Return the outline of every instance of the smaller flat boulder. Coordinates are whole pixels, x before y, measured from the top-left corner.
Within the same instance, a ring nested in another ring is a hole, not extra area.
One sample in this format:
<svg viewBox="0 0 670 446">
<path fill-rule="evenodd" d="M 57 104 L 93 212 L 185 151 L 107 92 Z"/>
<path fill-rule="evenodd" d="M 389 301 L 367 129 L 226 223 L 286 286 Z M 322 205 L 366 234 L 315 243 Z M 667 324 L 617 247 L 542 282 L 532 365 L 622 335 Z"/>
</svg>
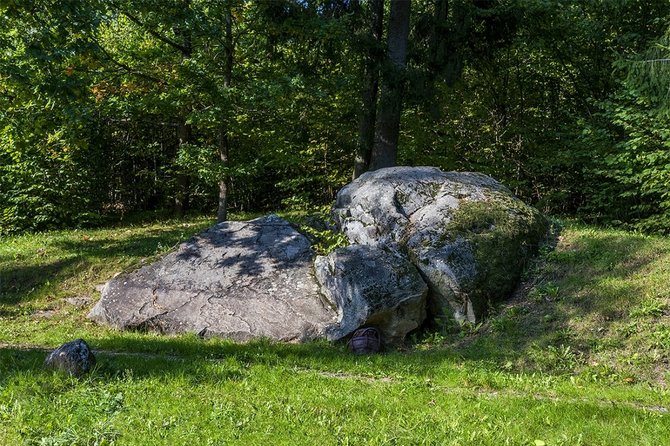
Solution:
<svg viewBox="0 0 670 446">
<path fill-rule="evenodd" d="M 403 340 L 407 333 L 419 327 L 426 317 L 426 301 L 428 287 L 415 267 L 403 257 L 376 247 L 364 245 L 354 245 L 338 249 L 327 256 L 318 256 L 315 262 L 316 277 L 321 286 L 321 291 L 337 310 L 337 322 L 329 327 L 327 333 L 328 339 L 335 340 L 347 336 L 362 326 L 374 326 L 379 330 L 385 342 L 397 343 Z"/>
<path fill-rule="evenodd" d="M 218 224 L 180 245 L 176 250 L 159 260 L 136 271 L 122 274 L 114 278 L 104 287 L 101 299 L 88 315 L 92 320 L 121 329 L 143 329 L 169 334 L 189 332 L 205 337 L 223 337 L 241 341 L 262 337 L 286 341 L 303 341 L 324 337 L 327 327 L 335 321 L 336 312 L 324 302 L 314 277 L 312 264 L 313 254 L 308 239 L 297 231 L 286 221 L 275 215 L 271 215 L 246 222 L 226 222 Z"/>
</svg>

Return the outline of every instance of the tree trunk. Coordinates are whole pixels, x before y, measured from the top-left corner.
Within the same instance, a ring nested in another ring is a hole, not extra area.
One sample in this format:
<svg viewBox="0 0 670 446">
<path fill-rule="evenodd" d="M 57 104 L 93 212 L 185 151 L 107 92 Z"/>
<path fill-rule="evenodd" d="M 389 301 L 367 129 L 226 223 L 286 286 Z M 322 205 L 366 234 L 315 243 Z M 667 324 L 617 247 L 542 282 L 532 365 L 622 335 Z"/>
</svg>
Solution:
<svg viewBox="0 0 670 446">
<path fill-rule="evenodd" d="M 184 216 L 189 204 L 189 195 L 190 181 L 189 176 L 182 172 L 177 172 L 177 189 L 174 202 L 174 211 L 176 216 L 180 218 Z M 190 29 L 178 27 L 174 29 L 175 34 L 181 37 L 182 42 L 180 48 L 182 55 L 182 59 L 188 59 L 192 57 L 192 37 Z M 179 122 L 178 133 L 179 146 L 190 143 L 192 135 L 191 126 L 186 123 L 186 117 L 181 117 Z M 184 2 L 184 8 L 190 8 L 190 0 Z"/>
<path fill-rule="evenodd" d="M 230 88 L 232 80 L 232 70 L 234 61 L 233 57 L 234 43 L 232 31 L 232 12 L 228 6 L 225 19 L 226 23 L 224 52 L 225 52 L 224 90 Z M 217 214 L 217 222 L 227 221 L 228 187 L 228 178 L 224 172 L 219 180 L 219 194 Z M 219 155 L 223 168 L 227 167 L 230 149 L 230 139 L 225 121 L 219 128 L 219 139 L 218 143 Z"/>
<path fill-rule="evenodd" d="M 355 159 L 353 178 L 355 179 L 368 170 L 375 137 L 375 130 L 376 112 L 379 84 L 379 72 L 383 59 L 383 53 L 381 49 L 383 34 L 384 0 L 370 0 L 369 5 L 370 10 L 369 29 L 370 42 L 367 42 L 364 71 L 364 85 L 361 93 L 362 99 L 362 111 L 359 123 L 359 135 Z"/>
<path fill-rule="evenodd" d="M 219 194 L 217 216 L 217 222 L 222 222 L 227 220 L 228 185 L 228 181 L 224 173 L 219 182 Z M 218 143 L 219 151 L 219 156 L 222 164 L 224 167 L 228 164 L 229 142 L 228 135 L 224 126 L 222 125 L 219 130 L 219 139 Z"/>
<path fill-rule="evenodd" d="M 190 183 L 188 175 L 181 173 L 177 173 L 177 179 L 176 177 L 177 187 L 174 200 L 174 212 L 176 216 L 180 218 L 183 217 L 188 207 L 189 195 L 189 189 Z M 191 138 L 191 130 L 190 125 L 186 124 L 185 118 L 181 117 L 179 122 L 177 132 L 180 147 L 184 144 L 188 144 Z"/>
<path fill-rule="evenodd" d="M 404 91 L 406 59 L 410 20 L 411 0 L 393 0 L 391 4 L 388 28 L 387 62 L 382 77 L 380 104 L 377 116 L 375 140 L 373 147 L 370 165 L 370 170 L 375 170 L 396 165 L 400 124 Z"/>
</svg>

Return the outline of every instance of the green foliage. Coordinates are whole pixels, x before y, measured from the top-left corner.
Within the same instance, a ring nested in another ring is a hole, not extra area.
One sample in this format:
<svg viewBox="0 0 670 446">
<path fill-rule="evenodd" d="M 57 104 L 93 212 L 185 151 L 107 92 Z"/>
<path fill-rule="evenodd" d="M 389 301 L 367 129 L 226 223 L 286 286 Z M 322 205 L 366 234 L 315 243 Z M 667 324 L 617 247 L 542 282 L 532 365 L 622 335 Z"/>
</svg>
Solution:
<svg viewBox="0 0 670 446">
<path fill-rule="evenodd" d="M 40 1 L 31 6 L 13 2 L 0 8 L 0 40 L 3 50 L 0 54 L 0 214 L 0 233 L 29 229 L 35 230 L 68 225 L 73 226 L 94 224 L 99 220 L 100 194 L 95 174 L 101 157 L 90 144 L 95 134 L 95 124 L 92 120 L 90 104 L 86 97 L 84 76 L 72 69 L 73 64 L 87 65 L 91 47 L 87 33 L 94 29 L 98 18 L 90 8 L 96 2 L 64 2 L 55 7 L 54 2 Z"/>
<path fill-rule="evenodd" d="M 558 4 L 536 1 L 525 2 L 491 2 L 485 12 L 494 22 L 475 32 L 491 33 L 497 27 L 504 30 L 496 44 L 486 45 L 486 51 L 479 51 L 477 46 L 457 53 L 462 63 L 460 79 L 454 85 L 435 83 L 431 101 L 421 100 L 406 110 L 400 163 L 414 165 L 435 165 L 448 169 L 481 171 L 499 179 L 523 199 L 534 203 L 545 212 L 572 215 L 608 223 L 622 222 L 646 231 L 661 231 L 668 227 L 662 198 L 658 195 L 666 176 L 662 158 L 641 161 L 654 166 L 634 166 L 640 136 L 629 136 L 622 131 L 617 114 L 628 113 L 630 126 L 646 121 L 644 113 L 615 99 L 622 94 L 621 83 L 627 78 L 633 102 L 643 100 L 653 90 L 658 99 L 653 102 L 656 111 L 667 93 L 661 81 L 667 86 L 667 64 L 660 60 L 666 57 L 664 40 L 670 8 L 667 2 L 589 2 L 571 1 Z M 664 141 L 655 135 L 643 151 L 659 151 Z M 627 145 L 630 158 L 614 160 L 614 148 Z M 643 134 L 667 126 L 665 120 L 652 127 L 638 127 Z M 655 87 L 643 88 L 632 80 L 642 78 Z M 627 176 L 626 169 L 635 170 L 637 178 Z M 643 188 L 645 196 L 629 200 Z M 451 29 L 450 38 L 458 38 L 457 29 Z M 604 114 L 612 100 L 618 102 Z M 657 60 L 654 65 L 642 62 L 650 59 Z"/>
<path fill-rule="evenodd" d="M 603 103 L 603 116 L 609 126 L 600 132 L 612 146 L 603 156 L 602 167 L 598 174 L 610 184 L 604 188 L 605 194 L 599 195 L 596 203 L 602 210 L 615 204 L 614 209 L 605 211 L 609 221 L 647 232 L 670 233 L 670 151 L 670 115 L 666 103 L 670 75 L 662 71 L 639 72 L 639 64 L 648 62 L 623 60 L 618 61 L 619 68 L 627 77 L 621 84 L 619 92 Z M 665 55 L 670 55 L 668 49 L 660 41 L 651 45 L 663 49 Z M 660 88 L 659 83 L 665 83 L 666 88 Z M 656 63 L 665 63 L 649 61 L 652 67 Z M 649 53 L 643 53 L 644 57 L 649 57 Z M 652 52 L 658 57 L 658 52 Z"/>
<path fill-rule="evenodd" d="M 629 316 L 633 318 L 656 317 L 664 315 L 667 310 L 667 303 L 660 299 L 647 299 L 649 300 L 642 301 L 639 307 L 633 309 L 629 312 Z"/>
<path fill-rule="evenodd" d="M 534 301 L 538 303 L 544 300 L 549 301 L 556 300 L 560 295 L 560 289 L 557 285 L 552 282 L 548 282 L 543 284 L 536 286 L 529 292 L 529 297 Z"/>
<path fill-rule="evenodd" d="M 544 349 L 537 347 L 531 349 L 531 360 L 535 362 L 538 368 L 543 371 L 553 373 L 571 373 L 581 362 L 578 353 L 574 352 L 571 347 L 562 344 L 558 346 L 550 345 Z"/>
<path fill-rule="evenodd" d="M 0 9 L 0 230 L 4 233 L 67 226 L 87 226 L 137 210 L 178 209 L 177 201 L 203 212 L 217 207 L 220 180 L 226 181 L 230 209 L 249 211 L 272 210 L 282 207 L 306 209 L 331 202 L 337 189 L 349 181 L 358 139 L 362 87 L 369 56 L 383 46 L 367 34 L 371 2 L 281 0 L 256 2 L 187 0 L 166 4 L 156 0 L 106 2 L 37 0 L 28 2 L 3 2 Z M 413 0 L 406 94 L 398 163 L 487 173 L 506 184 L 520 197 L 548 213 L 576 215 L 588 220 L 650 232 L 666 233 L 670 226 L 668 188 L 668 22 L 670 7 L 667 1 L 548 2 L 539 0 L 442 1 Z"/>
<path fill-rule="evenodd" d="M 635 93 L 635 95 L 648 101 L 650 106 L 659 114 L 667 117 L 670 112 L 667 102 L 670 92 L 670 29 L 667 29 L 664 35 L 653 41 L 636 53 L 623 55 L 620 59 L 616 61 L 615 66 L 624 77 L 624 84 L 627 90 Z"/>
<path fill-rule="evenodd" d="M 296 198 L 311 205 L 331 201 L 335 188 L 348 176 L 347 145 L 351 146 L 352 131 L 338 132 L 331 124 L 355 116 L 354 100 L 341 92 L 354 84 L 345 66 L 329 63 L 343 48 L 347 14 L 333 5 L 303 9 L 285 2 L 292 11 L 283 18 L 266 3 L 192 1 L 166 6 L 154 1 L 105 3 L 93 1 L 54 4 L 45 0 L 31 6 L 12 3 L 1 10 L 3 52 L 0 58 L 0 166 L 3 170 L 0 204 L 3 232 L 89 224 L 103 212 L 124 214 L 133 210 L 171 207 L 174 196 L 180 196 L 194 208 L 213 209 L 220 179 L 228 181 L 232 209 L 275 209 L 284 200 Z M 220 160 L 219 136 L 223 128 L 231 145 L 225 165 Z M 225 38 L 226 16 L 232 19 L 233 49 Z M 222 56 L 233 51 L 232 65 Z M 66 150 L 76 156 L 61 157 Z"/>
<path fill-rule="evenodd" d="M 341 247 L 345 247 L 349 245 L 349 242 L 346 236 L 340 232 L 329 229 L 320 230 L 309 226 L 302 226 L 301 230 L 309 236 L 313 241 L 312 247 L 318 255 L 327 255 L 336 249 Z"/>
<path fill-rule="evenodd" d="M 299 215 L 286 215 L 285 218 L 287 218 L 295 224 L 300 232 L 307 236 L 311 243 L 313 250 L 319 255 L 327 255 L 338 248 L 348 246 L 349 242 L 346 235 L 337 230 L 334 220 L 329 216 L 330 206 L 323 206 L 315 212 L 305 214 L 304 210 L 294 210 L 293 213 Z"/>
</svg>

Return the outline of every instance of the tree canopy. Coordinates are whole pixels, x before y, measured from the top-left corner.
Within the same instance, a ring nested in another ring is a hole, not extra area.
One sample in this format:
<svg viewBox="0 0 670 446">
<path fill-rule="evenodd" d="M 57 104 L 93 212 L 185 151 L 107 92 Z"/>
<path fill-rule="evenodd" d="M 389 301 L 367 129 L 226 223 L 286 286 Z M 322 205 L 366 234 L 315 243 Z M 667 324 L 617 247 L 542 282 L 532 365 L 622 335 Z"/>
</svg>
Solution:
<svg viewBox="0 0 670 446">
<path fill-rule="evenodd" d="M 619 0 L 547 2 L 540 0 L 159 0 L 9 0 L 0 2 L 0 233 L 94 224 L 138 210 L 217 211 L 221 221 L 229 210 L 307 209 L 330 203 L 339 188 L 368 169 L 394 165 L 433 165 L 449 170 L 482 171 L 510 186 L 516 194 L 547 212 L 661 233 L 670 233 L 670 38 L 668 1 Z"/>
</svg>

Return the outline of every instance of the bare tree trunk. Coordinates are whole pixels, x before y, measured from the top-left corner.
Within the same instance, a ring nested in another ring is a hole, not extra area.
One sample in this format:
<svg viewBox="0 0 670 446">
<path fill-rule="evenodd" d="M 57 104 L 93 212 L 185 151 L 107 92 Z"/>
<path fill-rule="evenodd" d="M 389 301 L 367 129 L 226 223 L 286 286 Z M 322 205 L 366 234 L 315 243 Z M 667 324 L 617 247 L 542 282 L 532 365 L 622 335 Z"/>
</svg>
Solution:
<svg viewBox="0 0 670 446">
<path fill-rule="evenodd" d="M 232 31 L 232 12 L 229 4 L 225 19 L 226 23 L 225 46 L 224 45 L 225 57 L 224 88 L 226 89 L 230 88 L 232 80 L 232 71 L 234 60 L 234 43 Z M 228 178 L 224 172 L 219 180 L 219 194 L 217 214 L 217 222 L 227 221 L 228 189 Z M 230 148 L 230 140 L 226 124 L 222 123 L 219 129 L 219 142 L 218 140 L 219 156 L 224 169 L 228 164 Z"/>
<path fill-rule="evenodd" d="M 174 202 L 174 213 L 180 218 L 184 216 L 189 204 L 189 198 L 190 178 L 184 173 L 177 173 L 177 189 Z M 192 57 L 192 37 L 191 30 L 187 28 L 176 27 L 174 30 L 175 34 L 181 37 L 182 42 L 178 47 L 182 54 L 182 59 L 188 59 Z M 178 134 L 179 146 L 190 143 L 192 137 L 191 126 L 186 123 L 186 118 L 181 116 L 178 128 Z M 190 0 L 184 1 L 184 8 L 190 8 Z"/>
<path fill-rule="evenodd" d="M 174 200 L 174 212 L 176 216 L 180 218 L 184 216 L 185 212 L 188 207 L 189 195 L 189 188 L 190 184 L 189 177 L 183 173 L 177 173 L 177 179 L 176 177 L 177 187 Z M 180 147 L 185 144 L 188 144 L 191 138 L 191 130 L 190 125 L 186 124 L 185 120 L 182 116 L 178 125 L 177 131 L 178 143 Z"/>
<path fill-rule="evenodd" d="M 370 171 L 386 167 L 391 167 L 396 165 L 400 124 L 404 91 L 406 59 L 410 20 L 411 0 L 392 0 L 391 4 L 388 28 L 387 65 L 382 74 L 382 82 L 380 104 L 377 116 L 375 140 L 373 147 L 370 165 Z"/>
<path fill-rule="evenodd" d="M 219 192 L 217 216 L 217 222 L 222 222 L 227 220 L 228 187 L 228 182 L 225 174 L 219 181 Z M 224 125 L 222 125 L 219 130 L 219 139 L 218 143 L 219 151 L 219 156 L 222 164 L 226 166 L 228 162 L 229 144 L 228 136 Z"/>
<path fill-rule="evenodd" d="M 371 39 L 368 45 L 364 70 L 364 85 L 361 93 L 362 99 L 362 111 L 359 123 L 359 135 L 355 159 L 353 177 L 355 179 L 368 170 L 372 149 L 374 144 L 376 113 L 379 84 L 379 73 L 383 58 L 381 47 L 383 35 L 384 0 L 370 0 L 369 5 L 370 10 L 369 31 Z"/>
<path fill-rule="evenodd" d="M 434 12 L 433 23 L 430 38 L 430 43 L 431 51 L 430 58 L 432 67 L 431 74 L 431 82 L 434 81 L 434 77 L 438 75 L 444 68 L 447 63 L 448 51 L 446 35 L 448 27 L 447 23 L 449 8 L 449 0 L 436 0 L 434 7 Z"/>
</svg>

